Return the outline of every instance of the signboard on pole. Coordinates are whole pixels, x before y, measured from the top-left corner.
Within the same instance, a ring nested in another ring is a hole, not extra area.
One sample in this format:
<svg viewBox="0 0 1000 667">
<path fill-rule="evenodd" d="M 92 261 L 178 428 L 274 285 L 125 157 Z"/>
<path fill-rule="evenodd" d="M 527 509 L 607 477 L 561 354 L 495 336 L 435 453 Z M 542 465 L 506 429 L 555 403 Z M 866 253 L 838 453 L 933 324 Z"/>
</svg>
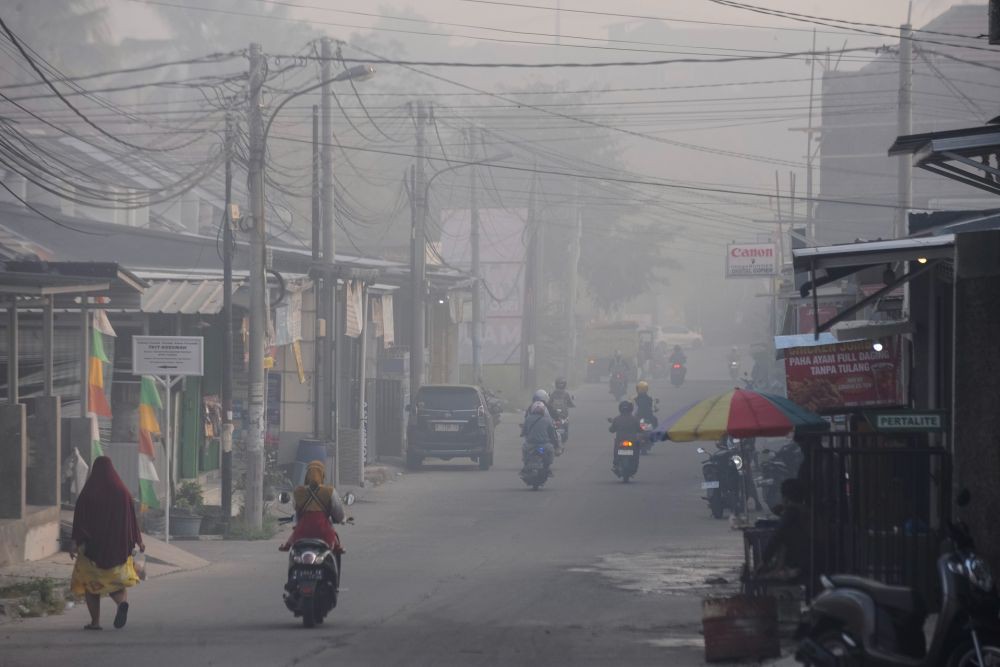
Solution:
<svg viewBox="0 0 1000 667">
<path fill-rule="evenodd" d="M 778 249 L 776 243 L 745 243 L 727 245 L 726 266 L 726 278 L 762 277 L 778 275 Z"/>
<path fill-rule="evenodd" d="M 203 337 L 195 336 L 133 336 L 133 375 L 170 376 L 203 376 Z"/>
<path fill-rule="evenodd" d="M 821 346 L 789 348 L 785 352 L 786 377 L 788 398 L 807 409 L 816 412 L 834 412 L 845 408 L 882 406 L 887 407 L 905 404 L 901 380 L 901 348 L 896 338 L 885 338 L 880 341 L 882 349 L 876 350 L 872 341 L 854 341 Z"/>
<path fill-rule="evenodd" d="M 912 432 L 943 432 L 947 426 L 946 419 L 946 411 L 921 411 L 899 410 L 891 411 L 865 412 L 865 415 L 876 431 L 901 433 Z"/>
</svg>

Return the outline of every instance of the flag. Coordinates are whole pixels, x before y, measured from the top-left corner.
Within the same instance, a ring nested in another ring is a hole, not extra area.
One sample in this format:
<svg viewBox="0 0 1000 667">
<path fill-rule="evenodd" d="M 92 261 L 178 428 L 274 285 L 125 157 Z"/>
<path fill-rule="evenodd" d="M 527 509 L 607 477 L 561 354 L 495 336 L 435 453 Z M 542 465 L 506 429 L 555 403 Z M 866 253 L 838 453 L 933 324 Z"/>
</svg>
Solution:
<svg viewBox="0 0 1000 667">
<path fill-rule="evenodd" d="M 112 336 L 116 335 L 103 310 L 98 310 L 93 313 L 93 322 L 88 374 L 88 404 L 89 408 L 87 415 L 91 421 L 91 461 L 103 454 L 100 435 L 98 417 L 110 418 L 113 414 L 104 389 L 104 363 L 110 363 L 104 348 L 102 331 L 109 331 Z"/>
<path fill-rule="evenodd" d="M 160 427 L 157 416 L 157 411 L 163 407 L 154 379 L 150 376 L 142 376 L 140 388 L 138 465 L 140 503 L 143 510 L 150 508 L 159 508 L 159 503 L 154 486 L 159 480 L 154 464 L 155 454 L 152 436 L 160 433 Z"/>
</svg>

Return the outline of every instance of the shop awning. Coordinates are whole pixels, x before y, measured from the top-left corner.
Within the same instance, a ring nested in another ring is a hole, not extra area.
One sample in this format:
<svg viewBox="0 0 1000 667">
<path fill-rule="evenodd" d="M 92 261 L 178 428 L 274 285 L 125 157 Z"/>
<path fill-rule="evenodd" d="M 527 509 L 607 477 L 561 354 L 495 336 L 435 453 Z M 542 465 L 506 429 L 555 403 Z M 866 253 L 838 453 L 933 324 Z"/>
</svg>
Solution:
<svg viewBox="0 0 1000 667">
<path fill-rule="evenodd" d="M 993 166 L 1000 151 L 1000 125 L 992 124 L 985 126 L 902 136 L 898 137 L 889 150 L 889 156 L 913 155 L 914 166 L 995 194 L 1000 194 L 1000 169 Z"/>
</svg>

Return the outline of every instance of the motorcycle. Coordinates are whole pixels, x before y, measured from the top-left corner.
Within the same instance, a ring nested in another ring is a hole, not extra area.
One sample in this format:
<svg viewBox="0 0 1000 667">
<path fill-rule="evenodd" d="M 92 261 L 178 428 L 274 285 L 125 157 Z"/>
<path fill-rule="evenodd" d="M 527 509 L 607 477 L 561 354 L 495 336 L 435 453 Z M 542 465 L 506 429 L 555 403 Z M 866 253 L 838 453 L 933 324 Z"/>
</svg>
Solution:
<svg viewBox="0 0 1000 667">
<path fill-rule="evenodd" d="M 734 514 L 742 514 L 745 508 L 745 498 L 741 486 L 743 484 L 742 473 L 744 466 L 743 456 L 723 446 L 716 452 L 709 455 L 709 459 L 701 463 L 704 480 L 700 487 L 705 491 L 705 498 L 714 519 L 722 519 L 727 508 Z M 698 446 L 697 453 L 708 454 L 704 448 Z"/>
<path fill-rule="evenodd" d="M 939 666 L 968 667 L 1000 664 L 1000 600 L 988 564 L 975 553 L 975 546 L 967 525 L 950 522 L 948 528 L 947 552 L 938 559 L 937 566 L 942 592 L 941 608 L 933 625 L 930 644 L 926 644 L 924 629 L 928 616 L 918 592 L 908 587 L 889 586 L 873 580 L 847 575 L 820 576 L 824 591 L 814 599 L 797 635 L 801 641 L 795 656 L 801 664 L 821 666 L 864 665 L 923 667 Z M 966 490 L 959 494 L 957 504 L 963 508 L 969 504 L 971 494 Z"/>
<path fill-rule="evenodd" d="M 773 513 L 774 507 L 781 503 L 780 486 L 785 480 L 796 477 L 803 458 L 801 449 L 797 443 L 789 442 L 784 445 L 776 452 L 764 448 L 760 453 L 760 461 L 757 467 L 759 473 L 758 486 L 762 488 L 765 502 Z"/>
<path fill-rule="evenodd" d="M 735 381 L 739 377 L 740 369 L 740 363 L 734 359 L 729 362 L 729 374 L 731 379 Z"/>
<path fill-rule="evenodd" d="M 519 475 L 524 483 L 534 490 L 538 490 L 552 475 L 548 458 L 546 455 L 546 446 L 533 445 L 528 450 L 526 454 L 524 466 Z"/>
<path fill-rule="evenodd" d="M 616 476 L 621 479 L 623 483 L 628 483 L 633 476 L 637 473 L 639 462 L 639 451 L 635 441 L 626 439 L 616 443 L 614 469 Z"/>
<path fill-rule="evenodd" d="M 283 599 L 286 606 L 296 617 L 301 617 L 305 628 L 311 628 L 323 622 L 325 618 L 337 605 L 340 580 L 340 554 L 323 540 L 315 539 L 299 539 L 289 548 L 287 580 Z M 350 492 L 342 500 L 348 506 L 354 505 L 355 496 Z M 286 505 L 291 499 L 290 494 L 281 491 L 279 502 Z M 287 516 L 279 519 L 279 523 L 291 523 L 295 516 Z M 345 522 L 353 524 L 353 517 Z"/>
<path fill-rule="evenodd" d="M 638 438 L 639 450 L 641 454 L 648 454 L 651 450 L 654 443 L 651 434 L 656 426 L 655 422 L 641 418 L 640 421 L 641 437 Z"/>
<path fill-rule="evenodd" d="M 568 439 L 568 415 L 565 410 L 558 408 L 554 408 L 552 418 L 553 416 L 553 425 L 556 431 L 559 436 L 561 447 L 565 446 Z M 557 449 L 557 456 L 560 452 Z"/>
<path fill-rule="evenodd" d="M 612 374 L 609 384 L 609 391 L 614 397 L 616 401 L 620 401 L 626 392 L 626 385 L 627 383 L 625 373 L 620 371 L 617 371 Z"/>
<path fill-rule="evenodd" d="M 492 422 L 494 428 L 500 423 L 502 414 L 506 403 L 498 395 L 499 392 L 495 393 L 489 390 L 483 389 L 486 400 L 488 410 L 491 416 Z"/>
<path fill-rule="evenodd" d="M 686 375 L 686 368 L 684 364 L 679 362 L 674 362 L 671 367 L 670 376 L 670 381 L 673 386 L 678 387 L 682 385 Z"/>
</svg>

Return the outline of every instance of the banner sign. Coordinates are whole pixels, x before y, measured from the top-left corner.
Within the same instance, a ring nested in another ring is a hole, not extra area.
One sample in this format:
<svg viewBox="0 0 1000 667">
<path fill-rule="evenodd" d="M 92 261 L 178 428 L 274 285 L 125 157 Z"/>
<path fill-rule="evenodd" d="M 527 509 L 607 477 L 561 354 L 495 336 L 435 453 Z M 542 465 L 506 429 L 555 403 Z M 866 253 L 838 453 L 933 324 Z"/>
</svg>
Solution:
<svg viewBox="0 0 1000 667">
<path fill-rule="evenodd" d="M 901 348 L 896 338 L 881 339 L 882 350 L 874 350 L 872 341 L 854 341 L 814 347 L 789 348 L 785 353 L 785 361 L 788 398 L 807 409 L 816 412 L 833 412 L 846 408 L 882 406 L 897 406 L 904 403 L 901 379 Z"/>
<path fill-rule="evenodd" d="M 187 336 L 143 336 L 137 335 L 132 337 L 133 347 L 133 375 L 170 376 L 203 376 L 203 337 Z"/>
<path fill-rule="evenodd" d="M 748 243 L 746 244 L 731 244 L 727 246 L 726 273 L 726 278 L 749 277 L 764 277 L 778 274 L 778 252 L 776 243 Z"/>
</svg>

